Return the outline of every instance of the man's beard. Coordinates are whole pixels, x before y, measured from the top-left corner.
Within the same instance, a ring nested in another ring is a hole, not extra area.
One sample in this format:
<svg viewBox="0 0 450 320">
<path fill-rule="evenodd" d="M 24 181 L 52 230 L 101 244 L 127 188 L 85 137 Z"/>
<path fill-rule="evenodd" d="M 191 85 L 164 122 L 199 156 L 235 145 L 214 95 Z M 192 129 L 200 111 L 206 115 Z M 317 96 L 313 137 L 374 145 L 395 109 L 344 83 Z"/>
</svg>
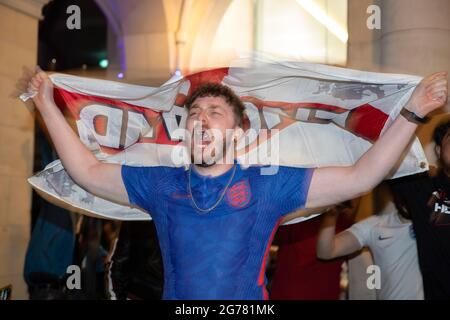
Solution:
<svg viewBox="0 0 450 320">
<path fill-rule="evenodd" d="M 197 166 L 204 168 L 210 167 L 216 164 L 215 160 L 214 162 L 210 163 L 202 162 L 201 164 L 197 164 Z"/>
</svg>

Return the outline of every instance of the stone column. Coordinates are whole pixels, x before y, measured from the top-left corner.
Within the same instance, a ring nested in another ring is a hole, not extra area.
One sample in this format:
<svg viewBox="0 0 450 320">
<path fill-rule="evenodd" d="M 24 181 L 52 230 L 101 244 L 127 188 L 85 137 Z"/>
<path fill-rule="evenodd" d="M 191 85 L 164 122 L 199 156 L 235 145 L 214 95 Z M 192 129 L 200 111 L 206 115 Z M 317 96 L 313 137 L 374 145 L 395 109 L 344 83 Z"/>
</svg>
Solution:
<svg viewBox="0 0 450 320">
<path fill-rule="evenodd" d="M 30 236 L 31 204 L 31 189 L 26 179 L 32 174 L 34 145 L 34 113 L 16 98 L 17 92 L 16 86 L 24 66 L 31 68 L 36 64 L 37 56 L 38 32 L 38 21 L 41 16 L 42 6 L 49 1 L 0 0 L 0 107 L 1 111 L 0 124 L 0 287 L 13 284 L 12 299 L 28 299 L 27 289 L 23 277 L 23 269 L 25 254 Z"/>
<path fill-rule="evenodd" d="M 374 0 L 348 0 L 348 31 L 349 37 L 348 42 L 347 65 L 348 68 L 379 72 L 380 70 L 380 56 L 379 35 L 379 31 L 367 28 L 366 22 L 369 15 L 367 12 L 367 8 L 375 2 Z"/>
<path fill-rule="evenodd" d="M 386 72 L 407 73 L 425 76 L 434 72 L 445 70 L 450 71 L 450 0 L 435 0 L 431 1 L 423 0 L 401 0 L 391 1 L 381 0 L 380 4 L 382 15 L 381 42 L 381 71 Z M 435 164 L 434 144 L 432 142 L 432 133 L 437 124 L 449 117 L 441 112 L 435 114 L 430 123 L 420 128 L 417 133 L 426 151 L 427 157 L 431 164 Z M 445 111 L 450 112 L 448 103 Z"/>
<path fill-rule="evenodd" d="M 381 0 L 380 5 L 382 15 L 381 38 L 381 62 L 382 70 L 386 72 L 398 72 L 415 74 L 424 76 L 428 74 L 443 69 L 450 70 L 450 2 L 446 0 L 435 0 L 431 1 L 423 0 L 401 0 L 391 1 Z"/>
</svg>

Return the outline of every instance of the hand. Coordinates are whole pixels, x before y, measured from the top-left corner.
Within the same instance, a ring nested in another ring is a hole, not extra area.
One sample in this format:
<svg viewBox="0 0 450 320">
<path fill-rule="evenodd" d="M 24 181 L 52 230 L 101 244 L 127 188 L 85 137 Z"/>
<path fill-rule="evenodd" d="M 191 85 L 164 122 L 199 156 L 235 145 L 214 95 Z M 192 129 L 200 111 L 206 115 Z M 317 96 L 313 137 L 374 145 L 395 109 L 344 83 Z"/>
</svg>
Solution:
<svg viewBox="0 0 450 320">
<path fill-rule="evenodd" d="M 33 101 L 38 109 L 41 111 L 51 105 L 55 104 L 53 96 L 53 84 L 47 74 L 38 67 L 36 67 L 36 72 L 32 77 L 29 83 L 28 87 L 28 91 L 37 92 L 37 94 L 33 97 Z"/>
<path fill-rule="evenodd" d="M 438 72 L 440 73 L 435 73 L 423 79 L 415 89 L 410 99 L 405 107 L 410 111 L 421 117 L 425 117 L 429 113 L 445 105 L 448 93 L 448 89 L 447 72 Z"/>
</svg>

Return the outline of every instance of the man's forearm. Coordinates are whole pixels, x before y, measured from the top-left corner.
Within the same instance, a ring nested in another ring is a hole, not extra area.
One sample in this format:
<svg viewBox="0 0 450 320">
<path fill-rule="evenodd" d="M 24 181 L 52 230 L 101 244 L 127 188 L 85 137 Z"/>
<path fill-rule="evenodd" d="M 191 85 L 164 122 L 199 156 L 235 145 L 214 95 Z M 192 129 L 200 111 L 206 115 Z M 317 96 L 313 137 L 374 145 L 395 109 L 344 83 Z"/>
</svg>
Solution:
<svg viewBox="0 0 450 320">
<path fill-rule="evenodd" d="M 38 109 L 47 128 L 52 141 L 63 164 L 68 173 L 75 182 L 86 190 L 93 194 L 109 200 L 125 204 L 129 201 L 127 193 L 121 177 L 121 166 L 116 164 L 109 164 L 98 161 L 94 155 L 90 152 L 67 122 L 62 113 L 55 104 L 53 96 L 54 92 L 54 88 L 51 80 L 46 73 L 38 69 L 36 73 L 29 82 L 28 91 L 37 93 L 33 97 L 33 101 Z"/>
<path fill-rule="evenodd" d="M 321 227 L 318 234 L 317 247 L 317 257 L 321 259 L 330 259 L 334 258 L 333 250 L 334 244 L 335 231 L 338 214 L 334 211 L 330 211 L 323 215 L 323 219 Z"/>
<path fill-rule="evenodd" d="M 297 218 L 304 217 L 308 217 L 312 215 L 321 214 L 326 211 L 329 207 L 317 207 L 319 208 L 314 208 L 302 209 L 298 210 L 287 215 L 282 219 L 281 224 L 288 222 Z"/>
<path fill-rule="evenodd" d="M 369 191 L 385 178 L 399 160 L 409 143 L 417 127 L 415 123 L 409 121 L 401 114 L 370 149 L 352 166 L 319 168 L 314 171 L 307 197 L 306 207 L 309 208 L 339 203 L 349 199 L 356 198 Z M 414 121 L 443 106 L 447 97 L 447 72 L 439 72 L 424 78 L 414 90 L 405 108 L 417 115 Z"/>
<path fill-rule="evenodd" d="M 418 125 L 408 120 L 401 114 L 386 132 L 375 144 L 356 164 L 354 168 L 355 178 L 364 176 L 362 189 L 368 191 L 379 183 L 389 172 L 398 161 L 404 150 L 409 143 Z M 444 105 L 447 98 L 448 86 L 446 72 L 439 72 L 424 78 L 414 90 L 408 102 L 404 108 L 415 118 L 421 118 L 440 107 Z"/>
<path fill-rule="evenodd" d="M 399 160 L 406 147 L 411 141 L 417 127 L 417 125 L 409 121 L 400 115 L 387 130 L 378 140 L 356 163 L 353 168 L 352 173 L 356 178 L 352 180 L 358 183 L 358 189 L 366 192 L 371 190 L 385 178 Z"/>
<path fill-rule="evenodd" d="M 64 166 L 72 178 L 79 184 L 83 186 L 87 181 L 89 168 L 90 168 L 98 163 L 98 161 L 95 157 L 84 145 L 76 134 L 69 125 L 61 112 L 56 105 L 52 104 L 42 109 L 41 114 L 57 152 Z"/>
</svg>

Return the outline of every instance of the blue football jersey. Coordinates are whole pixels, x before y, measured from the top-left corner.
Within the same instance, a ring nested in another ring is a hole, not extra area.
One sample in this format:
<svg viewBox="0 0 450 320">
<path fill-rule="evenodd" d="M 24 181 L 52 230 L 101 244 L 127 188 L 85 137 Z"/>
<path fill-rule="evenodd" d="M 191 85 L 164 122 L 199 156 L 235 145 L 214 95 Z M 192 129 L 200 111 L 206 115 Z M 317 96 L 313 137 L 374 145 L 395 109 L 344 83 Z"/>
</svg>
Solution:
<svg viewBox="0 0 450 320">
<path fill-rule="evenodd" d="M 265 289 L 265 271 L 267 256 L 273 236 L 282 217 L 300 208 L 304 207 L 313 170 L 304 168 L 278 167 L 277 173 L 272 175 L 261 175 L 261 167 L 251 167 L 244 169 L 237 163 L 233 168 L 218 177 L 202 176 L 193 169 L 162 167 L 140 167 L 122 166 L 122 176 L 131 204 L 136 205 L 150 213 L 156 226 L 163 259 L 164 271 L 164 299 L 267 299 L 267 293 Z M 215 208 L 207 213 L 196 209 L 195 205 L 200 209 Z M 188 186 L 190 174 L 191 193 Z"/>
</svg>

